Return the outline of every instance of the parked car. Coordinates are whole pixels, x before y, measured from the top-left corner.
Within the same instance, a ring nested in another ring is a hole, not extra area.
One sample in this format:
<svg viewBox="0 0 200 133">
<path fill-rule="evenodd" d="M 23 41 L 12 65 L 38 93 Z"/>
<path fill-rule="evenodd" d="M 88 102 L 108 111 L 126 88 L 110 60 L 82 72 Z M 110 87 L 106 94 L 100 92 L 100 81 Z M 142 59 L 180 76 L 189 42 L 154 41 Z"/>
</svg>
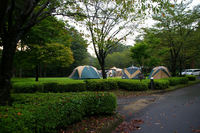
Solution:
<svg viewBox="0 0 200 133">
<path fill-rule="evenodd" d="M 193 75 L 197 76 L 200 75 L 200 69 L 185 69 L 182 73 L 182 75 Z"/>
</svg>

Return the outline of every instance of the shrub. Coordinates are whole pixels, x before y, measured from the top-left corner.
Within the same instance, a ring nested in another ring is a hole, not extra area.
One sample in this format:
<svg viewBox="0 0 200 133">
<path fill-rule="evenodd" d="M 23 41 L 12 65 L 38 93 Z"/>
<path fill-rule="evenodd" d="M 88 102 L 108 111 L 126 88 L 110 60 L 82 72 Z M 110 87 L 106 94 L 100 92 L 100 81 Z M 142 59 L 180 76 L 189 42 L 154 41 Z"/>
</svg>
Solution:
<svg viewBox="0 0 200 133">
<path fill-rule="evenodd" d="M 156 80 L 155 78 L 154 83 L 154 89 L 159 90 L 167 89 L 169 86 L 169 81 L 167 80 L 160 79 Z M 149 83 L 149 89 L 150 87 L 150 81 Z"/>
<path fill-rule="evenodd" d="M 68 83 L 63 82 L 59 83 L 60 82 L 56 83 L 53 82 L 49 83 L 44 83 L 44 89 L 40 92 L 78 92 L 85 91 L 86 89 L 86 84 L 84 82 Z"/>
<path fill-rule="evenodd" d="M 42 89 L 43 88 L 43 84 L 39 82 L 15 82 L 17 83 L 13 83 L 13 88 L 12 92 L 17 93 L 33 93 L 37 91 Z"/>
<path fill-rule="evenodd" d="M 131 91 L 141 91 L 148 90 L 148 83 L 146 82 L 141 81 L 137 80 L 125 79 L 120 79 L 122 80 L 117 80 L 119 88 L 122 89 L 128 90 Z"/>
<path fill-rule="evenodd" d="M 112 79 L 88 79 L 90 80 L 85 80 L 87 88 L 87 90 L 92 91 L 102 91 L 109 90 L 113 90 L 118 88 L 117 81 Z"/>
<path fill-rule="evenodd" d="M 113 94 L 107 93 L 100 93 L 85 92 L 81 93 L 71 93 L 67 94 L 61 93 L 49 93 L 25 94 L 27 95 L 21 94 L 17 94 L 13 95 L 15 103 L 10 107 L 0 106 L 0 132 L 25 132 L 23 133 L 32 132 L 58 132 L 58 129 L 66 127 L 66 126 L 81 120 L 83 117 L 93 115 L 102 115 L 111 114 L 115 111 L 116 107 L 116 98 Z"/>
<path fill-rule="evenodd" d="M 85 82 L 84 82 L 80 80 L 68 80 L 64 81 L 58 81 L 52 82 L 54 81 L 38 82 L 33 81 L 29 82 L 14 82 L 13 84 L 13 88 L 12 92 L 17 93 L 26 93 L 43 92 L 75 92 L 79 92 L 84 91 L 86 90 L 86 86 Z"/>
<path fill-rule="evenodd" d="M 171 77 L 167 79 L 169 81 L 170 85 L 170 86 L 174 86 L 180 84 L 187 84 L 188 82 L 188 78 L 184 77 Z"/>
<path fill-rule="evenodd" d="M 189 81 L 195 81 L 196 80 L 196 76 L 192 75 L 185 75 L 185 77 L 187 77 Z"/>
</svg>

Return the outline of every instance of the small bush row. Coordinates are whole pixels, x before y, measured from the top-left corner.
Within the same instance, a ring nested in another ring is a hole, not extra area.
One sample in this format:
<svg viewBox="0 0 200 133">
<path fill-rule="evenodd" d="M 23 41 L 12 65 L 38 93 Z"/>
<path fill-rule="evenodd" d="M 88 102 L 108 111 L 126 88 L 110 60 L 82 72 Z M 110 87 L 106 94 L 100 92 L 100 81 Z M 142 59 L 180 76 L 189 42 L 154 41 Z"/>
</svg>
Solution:
<svg viewBox="0 0 200 133">
<path fill-rule="evenodd" d="M 134 80 L 124 79 L 120 79 L 122 80 L 117 80 L 119 88 L 122 89 L 132 91 L 143 91 L 148 90 L 148 83 L 146 82 L 142 82 L 138 80 Z"/>
<path fill-rule="evenodd" d="M 187 77 L 189 81 L 195 81 L 196 80 L 196 76 L 192 75 L 185 75 L 186 79 Z"/>
<path fill-rule="evenodd" d="M 14 94 L 14 104 L 11 106 L 0 106 L 0 132 L 4 133 L 8 132 L 25 133 L 32 132 L 36 133 L 36 132 L 40 133 L 51 132 L 58 132 L 59 129 L 62 129 L 71 124 L 81 120 L 86 116 L 97 115 L 108 115 L 113 113 L 116 109 L 116 97 L 110 93 L 105 93 L 84 92 L 80 93 L 70 93 L 66 94 L 62 93 L 49 93 L 25 94 L 27 95 L 21 94 Z"/>
<path fill-rule="evenodd" d="M 118 89 L 118 85 L 116 81 L 117 80 L 109 79 L 92 79 L 84 81 L 86 82 L 86 87 L 88 91 L 98 91 L 113 90 Z"/>
<path fill-rule="evenodd" d="M 16 93 L 24 93 L 45 92 L 45 93 L 52 92 L 73 92 L 92 91 L 105 91 L 110 90 L 123 89 L 133 91 L 143 91 L 149 89 L 147 88 L 151 88 L 150 84 L 150 80 L 147 79 L 142 81 L 129 79 L 91 79 L 89 80 L 84 80 L 86 81 L 80 80 L 68 80 L 60 82 L 17 82 L 13 83 L 13 92 Z M 188 83 L 189 79 L 191 81 L 196 80 L 195 76 L 189 75 L 191 76 L 181 77 L 172 77 L 164 79 L 154 79 L 154 88 L 157 89 L 165 89 L 169 87 L 170 86 L 174 86 L 180 84 L 184 84 Z"/>
<path fill-rule="evenodd" d="M 187 77 L 171 77 L 167 79 L 169 81 L 169 85 L 172 86 L 174 86 L 180 84 L 187 84 L 189 80 L 188 79 Z"/>
<path fill-rule="evenodd" d="M 168 88 L 170 84 L 171 83 L 167 80 L 159 79 L 155 79 L 154 82 L 154 89 L 159 90 L 163 90 Z M 151 88 L 150 85 L 151 85 L 149 81 L 149 88 Z"/>
<path fill-rule="evenodd" d="M 71 82 L 73 83 L 65 82 L 48 82 L 50 83 L 46 82 L 43 83 L 39 82 L 19 82 L 13 83 L 13 92 L 16 93 L 26 93 L 43 92 L 77 92 L 86 91 L 86 86 L 85 82 L 81 81 L 76 81 L 78 82 Z"/>
</svg>

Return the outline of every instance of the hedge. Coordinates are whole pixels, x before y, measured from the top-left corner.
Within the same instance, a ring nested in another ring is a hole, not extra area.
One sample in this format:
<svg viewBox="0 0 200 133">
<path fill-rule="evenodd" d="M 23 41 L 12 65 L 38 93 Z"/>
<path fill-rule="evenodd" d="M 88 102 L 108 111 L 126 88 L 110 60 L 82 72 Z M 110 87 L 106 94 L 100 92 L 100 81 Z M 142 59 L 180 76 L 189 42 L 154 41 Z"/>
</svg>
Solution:
<svg viewBox="0 0 200 133">
<path fill-rule="evenodd" d="M 27 133 L 38 132 L 42 133 L 47 132 L 58 132 L 58 130 L 78 121 L 82 120 L 84 117 L 94 115 L 108 115 L 113 113 L 116 109 L 116 98 L 113 94 L 107 93 L 103 93 L 86 92 L 82 93 L 72 93 L 66 94 L 62 93 L 47 93 L 29 94 L 23 95 L 25 94 L 14 94 L 14 104 L 11 106 L 0 106 L 0 132 L 6 132 Z"/>
<path fill-rule="evenodd" d="M 189 81 L 195 81 L 196 80 L 196 76 L 192 75 L 185 75 L 185 77 L 187 77 Z"/>
<path fill-rule="evenodd" d="M 180 84 L 187 84 L 189 80 L 187 79 L 189 78 L 183 77 L 171 77 L 166 79 L 169 81 L 170 86 L 174 86 Z"/>
<path fill-rule="evenodd" d="M 141 91 L 148 90 L 148 83 L 147 82 L 143 82 L 138 80 L 136 80 L 122 79 L 121 80 L 117 80 L 119 88 L 122 89 L 132 91 Z"/>
<path fill-rule="evenodd" d="M 26 93 L 43 92 L 74 92 L 79 92 L 84 91 L 86 90 L 86 86 L 85 82 L 78 80 L 75 82 L 68 82 L 38 82 L 32 81 L 34 82 L 19 82 L 13 83 L 13 88 L 12 92 L 17 93 Z"/>
<path fill-rule="evenodd" d="M 92 79 L 84 81 L 86 82 L 86 86 L 88 91 L 98 91 L 113 90 L 118 89 L 118 85 L 116 80 L 110 79 Z"/>
<path fill-rule="evenodd" d="M 168 88 L 170 83 L 169 82 L 168 80 L 159 79 L 155 79 L 154 82 L 154 89 L 159 90 L 167 89 Z M 150 84 L 151 85 L 149 81 L 149 87 L 150 89 L 151 87 Z"/>
<path fill-rule="evenodd" d="M 139 80 L 127 79 L 90 79 L 83 81 L 85 80 L 73 80 L 69 79 L 69 80 L 52 81 L 40 82 L 31 81 L 23 82 L 18 81 L 13 83 L 13 88 L 12 92 L 17 93 L 24 93 L 45 92 L 45 93 L 52 92 L 56 93 L 61 92 L 73 92 L 92 91 L 103 91 L 119 89 L 123 89 L 133 91 L 142 91 L 146 90 L 151 87 L 150 86 L 150 80 L 148 79 L 140 81 Z M 185 84 L 190 80 L 194 80 L 197 78 L 194 76 L 188 76 L 184 77 L 172 77 L 165 79 L 154 79 L 154 88 L 157 89 L 165 89 L 169 87 L 169 85 L 172 86 L 180 84 Z"/>
</svg>

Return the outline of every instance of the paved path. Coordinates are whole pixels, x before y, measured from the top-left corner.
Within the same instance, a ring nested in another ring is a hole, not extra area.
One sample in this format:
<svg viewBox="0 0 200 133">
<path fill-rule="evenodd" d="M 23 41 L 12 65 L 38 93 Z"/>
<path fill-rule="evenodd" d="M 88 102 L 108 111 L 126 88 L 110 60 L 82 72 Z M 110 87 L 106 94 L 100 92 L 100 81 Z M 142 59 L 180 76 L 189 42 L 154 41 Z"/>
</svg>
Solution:
<svg viewBox="0 0 200 133">
<path fill-rule="evenodd" d="M 166 93 L 163 95 L 141 96 L 137 97 L 127 98 L 118 99 L 118 109 L 117 109 L 119 113 L 125 116 L 125 121 L 129 121 L 133 119 L 140 119 L 144 120 L 144 124 L 141 125 L 141 129 L 133 132 L 134 133 L 195 133 L 196 129 L 200 130 L 200 84 L 197 84 L 192 86 L 177 90 L 172 92 Z"/>
</svg>

